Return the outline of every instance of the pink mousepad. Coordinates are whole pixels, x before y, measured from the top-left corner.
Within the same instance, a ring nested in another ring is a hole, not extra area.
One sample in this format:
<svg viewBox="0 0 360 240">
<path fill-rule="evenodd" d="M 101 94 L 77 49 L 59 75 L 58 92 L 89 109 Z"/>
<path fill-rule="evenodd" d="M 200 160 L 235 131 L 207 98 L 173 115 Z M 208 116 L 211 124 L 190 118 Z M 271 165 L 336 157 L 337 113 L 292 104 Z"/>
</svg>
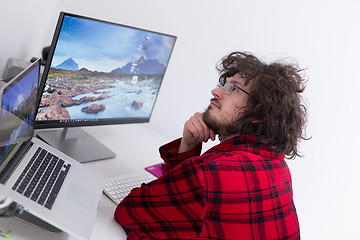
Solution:
<svg viewBox="0 0 360 240">
<path fill-rule="evenodd" d="M 158 177 L 162 176 L 164 163 L 161 163 L 153 165 L 146 167 L 145 166 L 145 170 L 146 170 L 155 176 Z"/>
</svg>

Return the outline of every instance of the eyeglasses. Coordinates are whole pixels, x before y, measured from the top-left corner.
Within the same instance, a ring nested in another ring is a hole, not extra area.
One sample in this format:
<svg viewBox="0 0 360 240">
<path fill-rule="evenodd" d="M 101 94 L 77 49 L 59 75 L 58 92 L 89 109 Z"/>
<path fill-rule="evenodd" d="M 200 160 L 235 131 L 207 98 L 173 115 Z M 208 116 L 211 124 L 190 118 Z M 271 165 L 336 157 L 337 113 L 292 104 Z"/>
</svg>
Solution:
<svg viewBox="0 0 360 240">
<path fill-rule="evenodd" d="M 233 83 L 227 83 L 223 84 L 219 82 L 218 85 L 218 87 L 223 87 L 224 89 L 224 91 L 226 95 L 230 95 L 235 89 L 236 91 L 236 88 L 240 90 L 246 94 L 250 96 L 250 94 L 246 91 L 240 87 Z"/>
</svg>

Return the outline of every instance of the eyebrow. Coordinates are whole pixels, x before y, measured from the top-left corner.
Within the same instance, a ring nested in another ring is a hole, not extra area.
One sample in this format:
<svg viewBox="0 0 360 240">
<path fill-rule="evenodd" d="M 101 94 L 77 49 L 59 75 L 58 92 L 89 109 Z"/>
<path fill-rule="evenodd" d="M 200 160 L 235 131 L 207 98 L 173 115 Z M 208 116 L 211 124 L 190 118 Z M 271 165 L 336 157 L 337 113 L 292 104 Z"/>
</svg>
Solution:
<svg viewBox="0 0 360 240">
<path fill-rule="evenodd" d="M 228 80 L 225 82 L 232 83 L 233 83 L 242 87 L 245 87 L 245 85 L 240 82 L 235 80 L 232 80 L 228 81 Z"/>
</svg>

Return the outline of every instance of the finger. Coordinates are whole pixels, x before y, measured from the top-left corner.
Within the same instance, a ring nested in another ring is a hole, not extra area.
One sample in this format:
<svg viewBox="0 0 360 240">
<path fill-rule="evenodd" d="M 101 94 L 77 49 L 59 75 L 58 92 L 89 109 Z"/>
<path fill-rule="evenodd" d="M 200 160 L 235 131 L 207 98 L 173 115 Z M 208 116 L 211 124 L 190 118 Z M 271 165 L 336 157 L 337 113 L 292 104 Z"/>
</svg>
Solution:
<svg viewBox="0 0 360 240">
<path fill-rule="evenodd" d="M 204 130 L 202 125 L 200 121 L 199 120 L 199 116 L 196 114 L 195 113 L 187 122 L 184 131 L 184 136 L 185 134 L 187 138 L 188 136 L 188 141 L 190 142 L 192 141 L 201 142 L 203 138 L 203 134 Z"/>
<path fill-rule="evenodd" d="M 198 138 L 198 132 L 193 122 L 193 119 L 190 118 L 185 124 L 184 129 L 183 135 L 185 135 L 182 137 L 189 139 L 190 141 L 193 140 L 189 138 Z"/>
<path fill-rule="evenodd" d="M 197 138 L 198 136 L 198 141 L 201 141 L 206 142 L 209 138 L 209 130 L 205 124 L 203 122 L 201 118 L 196 118 L 193 123 L 198 133 Z"/>
<path fill-rule="evenodd" d="M 213 141 L 216 140 L 216 132 L 208 127 L 206 123 L 204 122 L 202 117 L 203 113 L 200 113 L 196 114 L 196 116 L 199 121 L 202 125 L 204 129 L 204 134 L 203 141 L 206 142 L 210 139 Z"/>
<path fill-rule="evenodd" d="M 185 143 L 190 144 L 198 143 L 202 142 L 206 142 L 210 139 L 215 141 L 215 135 L 214 131 L 210 130 L 206 124 L 204 122 L 202 118 L 202 113 L 201 113 L 196 112 L 185 124 L 184 129 L 183 136 Z"/>
<path fill-rule="evenodd" d="M 192 119 L 191 124 L 189 128 L 190 131 L 193 136 L 194 140 L 199 141 L 200 136 L 200 132 L 198 128 L 198 123 L 197 125 L 196 120 Z"/>
<path fill-rule="evenodd" d="M 197 121 L 197 128 L 199 132 L 199 140 L 204 141 L 202 142 L 206 142 L 211 138 L 210 131 L 210 130 L 203 120 L 202 118 L 202 114 L 201 113 L 197 113 L 196 115 L 195 113 L 195 118 Z"/>
</svg>

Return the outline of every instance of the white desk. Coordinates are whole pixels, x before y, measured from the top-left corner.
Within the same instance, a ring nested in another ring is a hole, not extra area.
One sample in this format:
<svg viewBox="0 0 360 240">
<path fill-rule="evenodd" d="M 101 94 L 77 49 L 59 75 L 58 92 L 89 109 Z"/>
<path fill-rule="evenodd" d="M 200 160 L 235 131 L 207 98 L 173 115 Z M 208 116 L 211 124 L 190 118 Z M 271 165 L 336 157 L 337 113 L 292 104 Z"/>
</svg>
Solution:
<svg viewBox="0 0 360 240">
<path fill-rule="evenodd" d="M 105 177 L 137 171 L 142 169 L 147 166 L 158 163 L 162 161 L 159 156 L 158 148 L 165 143 L 171 140 L 150 129 L 147 124 L 130 124 L 126 125 L 120 125 L 93 127 L 83 128 L 118 155 L 114 158 L 86 163 L 84 165 L 92 169 Z M 98 208 L 97 217 L 91 235 L 91 240 L 108 239 L 126 239 L 126 234 L 120 225 L 116 223 L 113 216 L 116 205 L 112 202 L 103 194 Z M 76 238 L 65 233 L 49 233 L 28 224 L 12 218 L 0 218 L 0 230 L 11 230 L 12 234 L 11 240 L 47 239 L 52 240 L 76 240 Z"/>
</svg>

